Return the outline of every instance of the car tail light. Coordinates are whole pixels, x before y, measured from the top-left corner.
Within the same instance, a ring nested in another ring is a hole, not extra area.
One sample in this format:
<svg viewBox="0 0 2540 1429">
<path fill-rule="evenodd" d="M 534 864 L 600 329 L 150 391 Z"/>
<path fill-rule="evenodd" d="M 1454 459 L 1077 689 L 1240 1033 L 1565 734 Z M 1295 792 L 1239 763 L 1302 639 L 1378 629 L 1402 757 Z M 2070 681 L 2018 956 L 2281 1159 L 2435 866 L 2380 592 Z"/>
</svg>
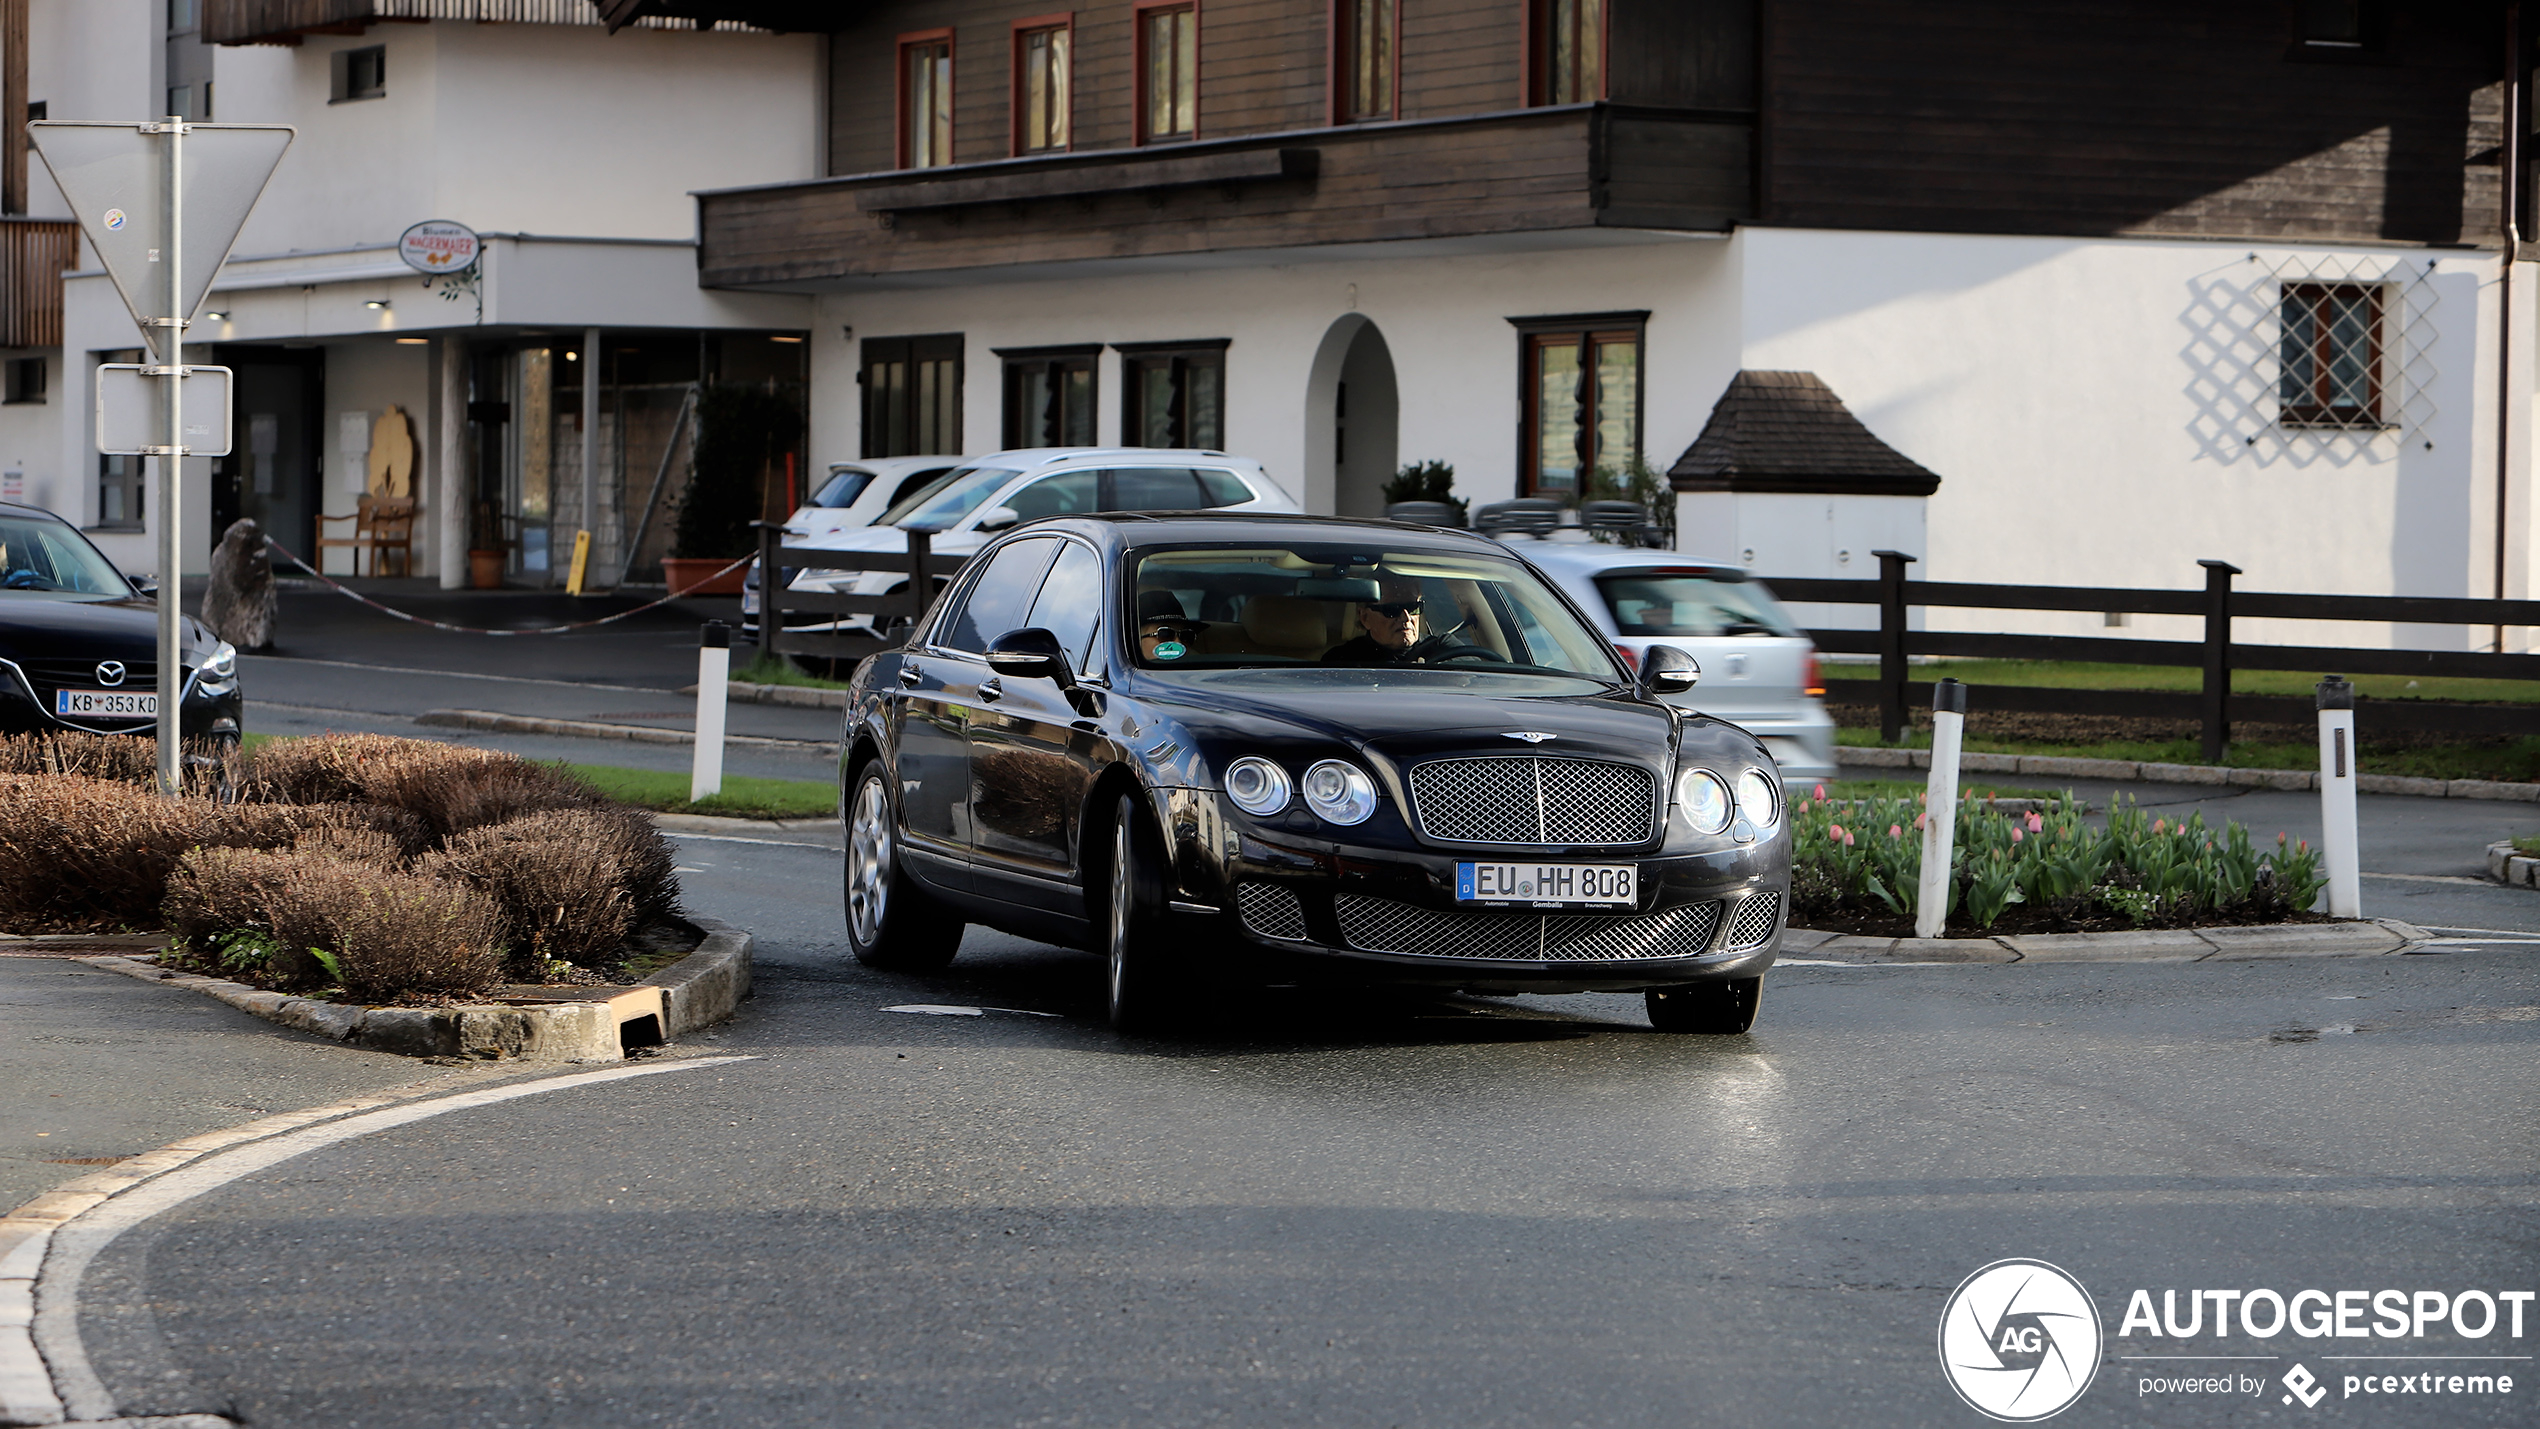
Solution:
<svg viewBox="0 0 2540 1429">
<path fill-rule="evenodd" d="M 1636 675 L 1639 669 L 1639 660 L 1637 654 L 1631 647 L 1619 643 L 1613 646 L 1627 671 Z"/>
<path fill-rule="evenodd" d="M 1811 648 L 1804 657 L 1803 680 L 1805 694 L 1812 697 L 1823 697 L 1826 693 L 1826 688 L 1821 677 L 1818 654 Z"/>
</svg>

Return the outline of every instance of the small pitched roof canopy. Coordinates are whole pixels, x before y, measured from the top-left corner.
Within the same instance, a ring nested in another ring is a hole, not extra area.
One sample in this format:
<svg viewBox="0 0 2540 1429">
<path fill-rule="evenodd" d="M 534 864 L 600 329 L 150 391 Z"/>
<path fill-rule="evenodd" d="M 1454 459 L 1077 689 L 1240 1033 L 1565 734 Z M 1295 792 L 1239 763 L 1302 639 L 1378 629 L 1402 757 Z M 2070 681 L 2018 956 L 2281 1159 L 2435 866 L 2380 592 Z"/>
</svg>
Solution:
<svg viewBox="0 0 2540 1429">
<path fill-rule="evenodd" d="M 1942 478 L 1875 437 L 1819 377 L 1811 372 L 1744 370 L 1735 376 L 1713 410 L 1704 430 L 1667 472 L 1674 490 L 1681 492 L 1741 492 L 1929 496 Z"/>
</svg>

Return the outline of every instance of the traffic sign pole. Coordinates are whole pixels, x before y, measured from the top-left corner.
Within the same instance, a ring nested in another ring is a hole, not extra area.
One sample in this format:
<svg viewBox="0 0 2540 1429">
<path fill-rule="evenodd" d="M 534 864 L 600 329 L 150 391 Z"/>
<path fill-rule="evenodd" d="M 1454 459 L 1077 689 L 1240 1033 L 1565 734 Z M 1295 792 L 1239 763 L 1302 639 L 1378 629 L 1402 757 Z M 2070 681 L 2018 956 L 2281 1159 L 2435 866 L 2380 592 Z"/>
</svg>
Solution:
<svg viewBox="0 0 2540 1429">
<path fill-rule="evenodd" d="M 164 296 L 158 349 L 164 397 L 163 443 L 159 457 L 159 494 L 157 634 L 157 709 L 158 774 L 162 792 L 173 795 L 182 791 L 181 711 L 178 704 L 183 686 L 180 642 L 182 594 L 181 565 L 183 425 L 182 383 L 184 375 L 183 338 L 187 317 L 182 278 L 182 144 L 185 125 L 182 115 L 170 115 L 161 126 Z"/>
</svg>

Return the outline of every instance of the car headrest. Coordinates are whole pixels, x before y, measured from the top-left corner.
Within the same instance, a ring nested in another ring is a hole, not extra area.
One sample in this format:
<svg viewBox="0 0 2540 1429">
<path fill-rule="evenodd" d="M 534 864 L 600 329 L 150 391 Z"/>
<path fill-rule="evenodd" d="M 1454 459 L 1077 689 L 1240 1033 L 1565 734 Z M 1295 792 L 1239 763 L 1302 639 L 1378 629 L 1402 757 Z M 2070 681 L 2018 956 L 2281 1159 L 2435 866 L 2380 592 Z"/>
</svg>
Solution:
<svg viewBox="0 0 2540 1429">
<path fill-rule="evenodd" d="M 1150 588 L 1137 592 L 1137 617 L 1141 623 L 1157 619 L 1187 619 L 1187 613 L 1177 595 L 1173 591 L 1157 588 Z"/>
<path fill-rule="evenodd" d="M 1292 648 L 1320 647 L 1328 643 L 1329 637 L 1322 606 L 1316 602 L 1294 596 L 1256 595 L 1244 605 L 1242 622 L 1247 636 L 1255 643 Z"/>
</svg>

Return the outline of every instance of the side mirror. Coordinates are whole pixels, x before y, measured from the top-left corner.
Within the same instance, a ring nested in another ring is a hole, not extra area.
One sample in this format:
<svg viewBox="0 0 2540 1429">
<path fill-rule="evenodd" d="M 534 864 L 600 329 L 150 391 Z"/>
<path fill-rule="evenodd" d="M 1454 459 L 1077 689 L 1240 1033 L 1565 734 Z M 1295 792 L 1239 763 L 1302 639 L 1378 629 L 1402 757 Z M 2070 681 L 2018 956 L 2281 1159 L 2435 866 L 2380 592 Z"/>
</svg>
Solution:
<svg viewBox="0 0 2540 1429">
<path fill-rule="evenodd" d="M 992 669 L 1001 676 L 1050 679 L 1063 690 L 1072 688 L 1076 682 L 1065 651 L 1053 633 L 1044 628 L 1027 627 L 1010 631 L 996 638 L 987 649 L 986 658 Z"/>
<path fill-rule="evenodd" d="M 1640 686 L 1642 693 L 1653 696 L 1679 694 L 1694 688 L 1701 673 L 1698 663 L 1692 655 L 1680 648 L 1653 644 L 1644 654 L 1641 665 Z"/>
<path fill-rule="evenodd" d="M 158 584 L 153 577 L 134 575 L 126 573 L 124 577 L 137 594 L 153 598 L 158 592 Z"/>
<path fill-rule="evenodd" d="M 982 532 L 999 531 L 1007 529 L 1019 523 L 1021 519 L 1019 512 L 1010 507 L 1000 506 L 991 508 L 983 514 L 974 528 Z"/>
</svg>

